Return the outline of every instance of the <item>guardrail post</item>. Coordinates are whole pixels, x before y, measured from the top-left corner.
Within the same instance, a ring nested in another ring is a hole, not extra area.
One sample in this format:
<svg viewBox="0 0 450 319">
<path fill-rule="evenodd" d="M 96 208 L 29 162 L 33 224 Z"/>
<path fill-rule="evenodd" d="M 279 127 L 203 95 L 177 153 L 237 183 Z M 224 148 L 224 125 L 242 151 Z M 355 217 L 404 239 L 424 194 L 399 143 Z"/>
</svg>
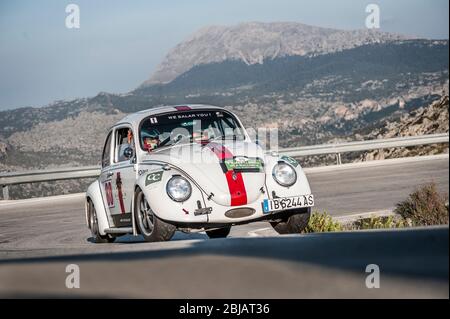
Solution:
<svg viewBox="0 0 450 319">
<path fill-rule="evenodd" d="M 9 189 L 7 185 L 2 185 L 3 200 L 9 200 Z"/>
<path fill-rule="evenodd" d="M 336 159 L 337 165 L 341 165 L 342 164 L 341 159 L 341 154 L 340 153 L 336 153 Z"/>
</svg>

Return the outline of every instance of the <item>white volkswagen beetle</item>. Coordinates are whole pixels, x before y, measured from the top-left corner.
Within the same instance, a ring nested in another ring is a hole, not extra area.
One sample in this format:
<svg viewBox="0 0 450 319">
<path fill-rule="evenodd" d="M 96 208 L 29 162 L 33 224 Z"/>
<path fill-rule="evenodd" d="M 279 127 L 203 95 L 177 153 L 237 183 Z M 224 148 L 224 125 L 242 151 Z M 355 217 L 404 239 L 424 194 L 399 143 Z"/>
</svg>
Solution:
<svg viewBox="0 0 450 319">
<path fill-rule="evenodd" d="M 259 145 L 251 141 L 248 134 L 237 117 L 223 108 L 201 105 L 188 105 L 155 108 L 129 115 L 114 125 L 109 131 L 103 149 L 101 174 L 97 180 L 89 186 L 86 195 L 86 221 L 95 242 L 112 242 L 118 236 L 126 234 L 141 235 L 148 241 L 169 241 L 176 230 L 189 231 L 204 230 L 210 238 L 226 237 L 229 233 L 231 226 L 264 220 L 268 221 L 279 234 L 299 233 L 306 227 L 314 201 L 308 181 L 300 165 L 292 158 L 272 153 L 266 154 Z"/>
</svg>

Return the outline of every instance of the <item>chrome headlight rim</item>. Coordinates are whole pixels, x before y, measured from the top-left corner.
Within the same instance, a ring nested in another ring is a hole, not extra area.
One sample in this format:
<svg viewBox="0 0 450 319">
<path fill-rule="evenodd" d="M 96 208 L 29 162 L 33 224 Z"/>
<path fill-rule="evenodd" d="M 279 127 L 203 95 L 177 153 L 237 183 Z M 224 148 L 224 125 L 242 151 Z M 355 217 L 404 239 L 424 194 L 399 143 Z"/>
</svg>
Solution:
<svg viewBox="0 0 450 319">
<path fill-rule="evenodd" d="M 188 200 L 191 197 L 192 193 L 192 186 L 188 179 L 180 175 L 174 175 L 167 181 L 166 186 L 166 192 L 167 194 L 173 201 L 178 202 L 184 202 Z M 179 179 L 185 181 L 187 186 L 188 186 L 188 191 L 186 195 L 182 197 L 178 198 L 177 199 L 169 189 L 171 182 L 172 182 L 177 179 Z"/>
<path fill-rule="evenodd" d="M 288 163 L 284 162 L 285 161 L 280 161 L 273 167 L 272 174 L 273 179 L 281 186 L 286 187 L 290 187 L 294 185 L 297 181 L 298 175 L 297 177 L 297 173 L 294 167 Z M 282 165 L 284 165 L 290 168 L 292 171 L 294 175 L 294 177 L 293 181 L 289 183 L 285 183 L 277 178 L 275 172 L 278 167 Z"/>
</svg>

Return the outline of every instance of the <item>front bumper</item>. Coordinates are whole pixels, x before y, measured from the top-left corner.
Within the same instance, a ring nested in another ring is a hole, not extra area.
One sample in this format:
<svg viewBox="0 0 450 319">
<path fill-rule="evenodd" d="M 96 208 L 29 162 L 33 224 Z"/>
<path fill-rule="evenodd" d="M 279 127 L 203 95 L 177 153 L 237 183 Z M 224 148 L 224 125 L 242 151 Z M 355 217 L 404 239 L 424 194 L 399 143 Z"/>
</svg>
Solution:
<svg viewBox="0 0 450 319">
<path fill-rule="evenodd" d="M 264 214 L 261 216 L 257 216 L 253 215 L 249 218 L 245 219 L 241 219 L 238 221 L 235 219 L 230 219 L 225 222 L 212 221 L 206 222 L 195 222 L 177 221 L 173 221 L 163 220 L 166 222 L 174 225 L 180 228 L 203 229 L 217 228 L 233 226 L 243 225 L 255 222 L 265 221 L 269 221 L 284 220 L 290 216 L 296 214 L 306 213 L 310 213 L 312 208 L 307 206 L 306 208 L 283 210 L 285 211 L 280 211 L 270 214 Z"/>
<path fill-rule="evenodd" d="M 223 206 L 218 204 L 211 200 L 206 202 L 206 206 L 184 215 L 182 219 L 169 220 L 162 218 L 165 221 L 179 227 L 198 228 L 209 228 L 245 224 L 258 221 L 283 219 L 294 214 L 310 212 L 312 207 L 304 207 L 288 208 L 269 213 L 265 212 L 263 206 L 266 196 L 260 196 L 262 197 L 253 203 L 240 206 Z"/>
</svg>

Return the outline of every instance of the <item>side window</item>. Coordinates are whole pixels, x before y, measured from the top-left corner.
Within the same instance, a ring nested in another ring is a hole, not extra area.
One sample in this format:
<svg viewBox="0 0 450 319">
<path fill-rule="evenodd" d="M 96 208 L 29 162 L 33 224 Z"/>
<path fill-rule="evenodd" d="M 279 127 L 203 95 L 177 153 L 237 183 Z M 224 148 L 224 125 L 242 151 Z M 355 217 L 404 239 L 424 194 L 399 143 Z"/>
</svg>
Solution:
<svg viewBox="0 0 450 319">
<path fill-rule="evenodd" d="M 130 160 L 130 158 L 127 158 L 126 153 L 125 155 L 125 150 L 129 148 L 133 149 L 133 153 L 135 149 L 134 144 L 133 132 L 132 132 L 131 128 L 125 127 L 127 128 L 120 128 L 116 130 L 115 147 L 115 162 L 120 162 Z"/>
<path fill-rule="evenodd" d="M 111 132 L 109 132 L 104 147 L 102 155 L 102 168 L 106 167 L 110 165 L 110 161 L 111 139 L 112 135 Z"/>
</svg>

